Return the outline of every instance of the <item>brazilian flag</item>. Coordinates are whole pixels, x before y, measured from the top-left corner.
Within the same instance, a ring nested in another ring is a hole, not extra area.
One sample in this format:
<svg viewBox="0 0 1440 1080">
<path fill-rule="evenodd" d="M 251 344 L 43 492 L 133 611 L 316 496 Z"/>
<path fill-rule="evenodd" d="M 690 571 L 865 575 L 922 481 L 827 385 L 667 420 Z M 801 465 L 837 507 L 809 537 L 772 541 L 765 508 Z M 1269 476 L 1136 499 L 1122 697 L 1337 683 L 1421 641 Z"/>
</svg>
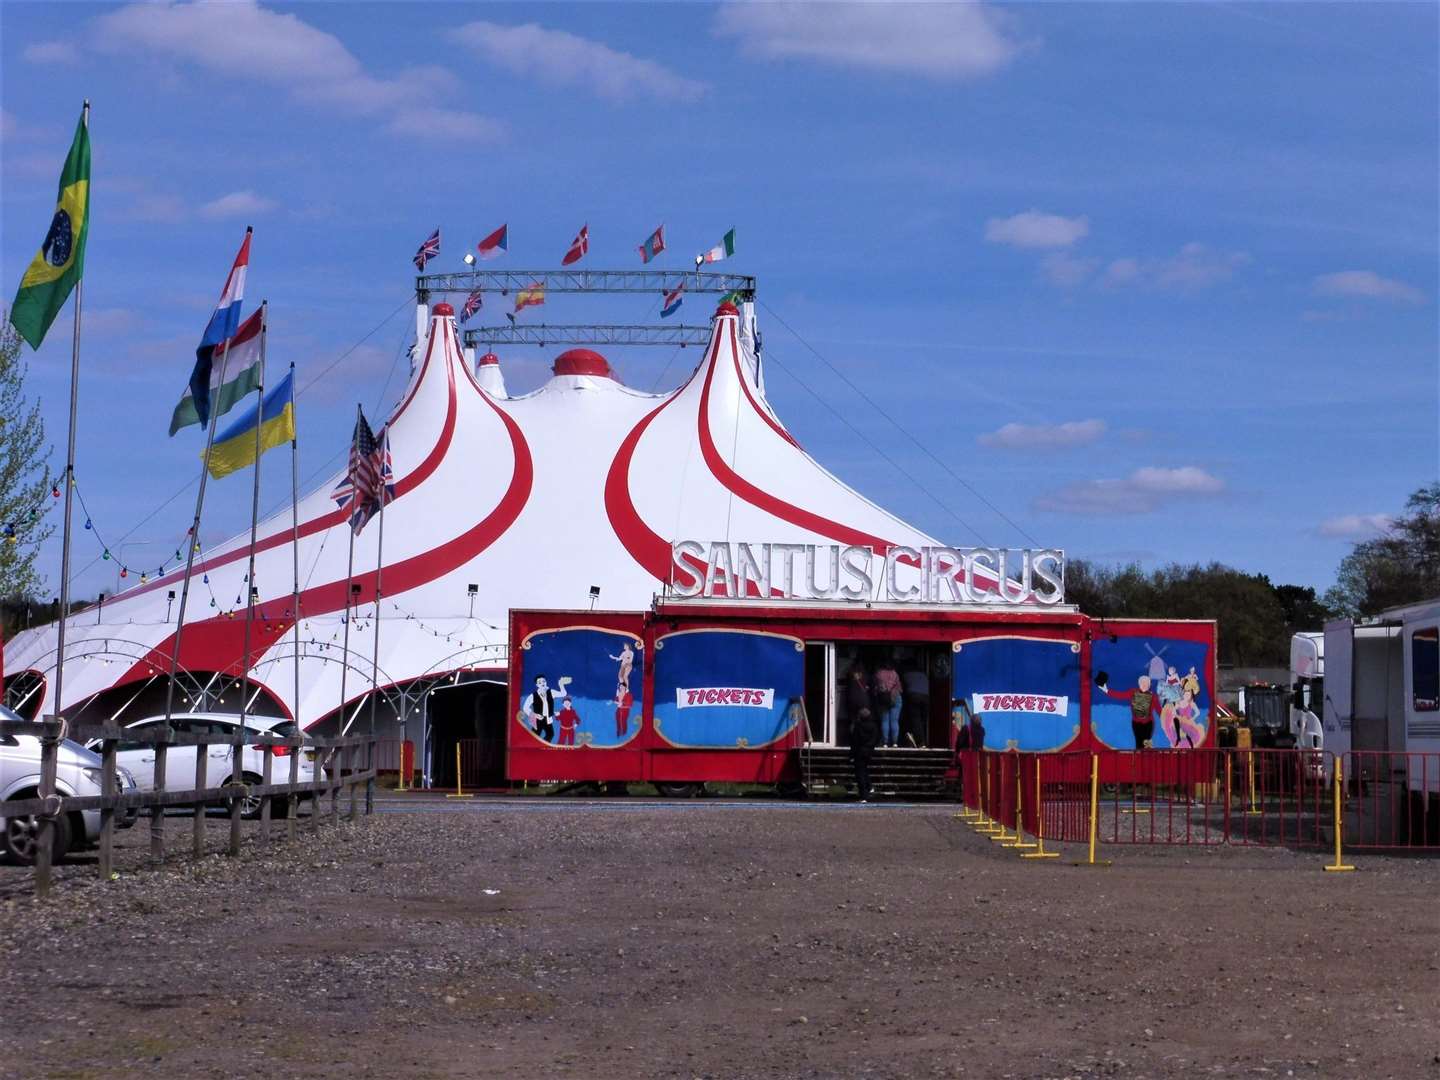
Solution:
<svg viewBox="0 0 1440 1080">
<path fill-rule="evenodd" d="M 56 209 L 43 244 L 23 276 L 10 313 L 10 320 L 21 335 L 34 349 L 38 349 L 60 309 L 83 274 L 85 246 L 88 233 L 88 203 L 90 172 L 90 146 L 85 112 L 83 112 L 60 178 Z"/>
</svg>

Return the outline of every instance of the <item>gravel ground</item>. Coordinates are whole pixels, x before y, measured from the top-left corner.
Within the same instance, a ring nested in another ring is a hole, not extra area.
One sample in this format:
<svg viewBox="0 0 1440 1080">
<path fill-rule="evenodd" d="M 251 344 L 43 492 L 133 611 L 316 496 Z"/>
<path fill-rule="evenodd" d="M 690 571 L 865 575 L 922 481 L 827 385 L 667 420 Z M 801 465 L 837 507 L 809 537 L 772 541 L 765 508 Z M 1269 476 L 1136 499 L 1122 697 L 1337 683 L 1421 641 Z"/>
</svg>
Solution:
<svg viewBox="0 0 1440 1080">
<path fill-rule="evenodd" d="M 0 1077 L 57 1080 L 141 1077 L 1124 1077 L 1440 1077 L 1440 860 L 1357 858 L 1357 874 L 1322 874 L 1319 856 L 1276 850 L 1109 849 L 1110 869 L 1020 861 L 951 817 L 950 808 L 517 800 L 381 804 L 392 812 L 264 848 L 249 829 L 243 857 L 180 858 L 164 870 L 138 870 L 144 826 L 125 835 L 119 880 L 103 887 L 88 866 L 64 872 L 52 904 L 21 897 L 22 872 L 0 868 L 0 974 L 12 998 L 0 1036 Z M 175 844 L 188 840 L 188 820 L 171 820 Z M 216 850 L 226 823 L 210 824 Z"/>
</svg>

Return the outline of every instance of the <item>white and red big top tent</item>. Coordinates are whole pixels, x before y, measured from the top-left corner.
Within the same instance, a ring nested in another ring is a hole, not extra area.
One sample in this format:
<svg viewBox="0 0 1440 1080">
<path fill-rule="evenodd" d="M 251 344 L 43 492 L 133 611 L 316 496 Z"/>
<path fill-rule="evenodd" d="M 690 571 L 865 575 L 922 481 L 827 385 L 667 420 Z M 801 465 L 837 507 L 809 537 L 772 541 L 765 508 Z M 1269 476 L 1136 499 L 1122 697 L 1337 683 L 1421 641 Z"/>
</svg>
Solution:
<svg viewBox="0 0 1440 1080">
<path fill-rule="evenodd" d="M 430 315 L 409 387 L 388 422 L 396 492 L 385 513 L 378 683 L 391 687 L 450 672 L 504 666 L 510 608 L 585 608 L 596 585 L 605 610 L 645 610 L 669 579 L 673 539 L 733 539 L 802 544 L 934 545 L 934 541 L 839 482 L 804 451 L 769 407 L 758 375 L 749 324 L 731 304 L 720 305 L 703 361 L 684 385 L 671 393 L 647 394 L 622 385 L 599 354 L 575 349 L 556 358 L 553 377 L 534 394 L 507 397 L 498 362 L 486 355 L 472 372 L 461 351 L 451 305 L 438 303 Z M 299 504 L 300 692 L 295 700 L 292 544 L 290 507 L 260 524 L 255 584 L 259 592 L 250 677 L 308 727 L 335 711 L 340 700 L 348 535 L 346 516 L 331 498 L 342 472 Z M 179 574 L 168 574 L 71 618 L 67 630 L 64 708 L 70 712 L 102 691 L 152 682 L 168 670 L 175 628 L 168 592 L 180 590 Z M 190 673 L 241 672 L 245 612 L 223 610 L 244 594 L 249 532 L 197 556 L 179 664 Z M 356 541 L 347 698 L 352 705 L 369 692 L 379 523 L 373 519 Z M 49 680 L 55 666 L 56 628 L 51 625 L 20 633 L 6 649 L 6 672 L 33 671 L 47 677 L 39 712 L 55 712 Z"/>
</svg>

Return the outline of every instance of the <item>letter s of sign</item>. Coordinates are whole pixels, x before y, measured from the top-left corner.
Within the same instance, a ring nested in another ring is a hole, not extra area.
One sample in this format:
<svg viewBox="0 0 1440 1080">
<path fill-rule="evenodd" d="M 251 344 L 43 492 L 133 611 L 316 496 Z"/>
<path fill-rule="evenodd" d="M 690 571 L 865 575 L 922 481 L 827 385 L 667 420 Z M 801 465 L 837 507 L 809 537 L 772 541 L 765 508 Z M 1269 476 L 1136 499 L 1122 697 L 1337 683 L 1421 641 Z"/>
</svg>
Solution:
<svg viewBox="0 0 1440 1080">
<path fill-rule="evenodd" d="M 1064 559 L 1063 552 L 1053 549 L 1046 549 L 1035 554 L 1033 560 L 1033 573 L 1039 583 L 1034 591 L 1034 600 L 1040 604 L 1051 605 L 1062 603 L 1064 599 Z M 1041 585 L 1049 586 L 1049 590 L 1042 590 Z"/>
<path fill-rule="evenodd" d="M 703 544 L 690 540 L 682 540 L 672 543 L 671 595 L 682 598 L 692 598 L 699 595 L 703 586 L 703 579 L 684 561 L 686 556 L 698 559 L 702 557 L 705 550 Z"/>
<path fill-rule="evenodd" d="M 867 545 L 848 545 L 841 551 L 841 565 L 844 572 L 852 579 L 852 583 L 843 585 L 840 590 L 841 597 L 852 600 L 869 599 L 873 593 L 874 583 L 870 572 L 873 556 L 873 550 Z"/>
</svg>

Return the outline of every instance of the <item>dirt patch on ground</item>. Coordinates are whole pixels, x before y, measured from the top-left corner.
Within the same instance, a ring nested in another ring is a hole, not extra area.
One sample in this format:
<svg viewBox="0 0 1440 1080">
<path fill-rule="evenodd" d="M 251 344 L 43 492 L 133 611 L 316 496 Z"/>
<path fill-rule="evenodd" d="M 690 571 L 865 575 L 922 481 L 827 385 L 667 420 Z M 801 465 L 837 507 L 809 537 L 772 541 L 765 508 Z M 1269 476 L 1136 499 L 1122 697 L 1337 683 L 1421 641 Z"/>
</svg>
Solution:
<svg viewBox="0 0 1440 1080">
<path fill-rule="evenodd" d="M 0 1036 L 0 1075 L 7 1078 L 240 1077 L 940 1077 L 1440 1076 L 1440 860 L 1359 858 L 1357 874 L 1323 875 L 1319 856 L 1277 851 L 1111 849 L 1111 869 L 1018 861 L 952 818 L 949 808 L 589 804 L 518 800 L 383 815 L 265 851 L 252 841 L 238 861 L 219 856 L 123 876 L 107 887 L 72 872 L 45 908 L 17 896 L 18 870 L 0 874 L 0 975 L 35 1008 L 12 1003 Z"/>
</svg>

